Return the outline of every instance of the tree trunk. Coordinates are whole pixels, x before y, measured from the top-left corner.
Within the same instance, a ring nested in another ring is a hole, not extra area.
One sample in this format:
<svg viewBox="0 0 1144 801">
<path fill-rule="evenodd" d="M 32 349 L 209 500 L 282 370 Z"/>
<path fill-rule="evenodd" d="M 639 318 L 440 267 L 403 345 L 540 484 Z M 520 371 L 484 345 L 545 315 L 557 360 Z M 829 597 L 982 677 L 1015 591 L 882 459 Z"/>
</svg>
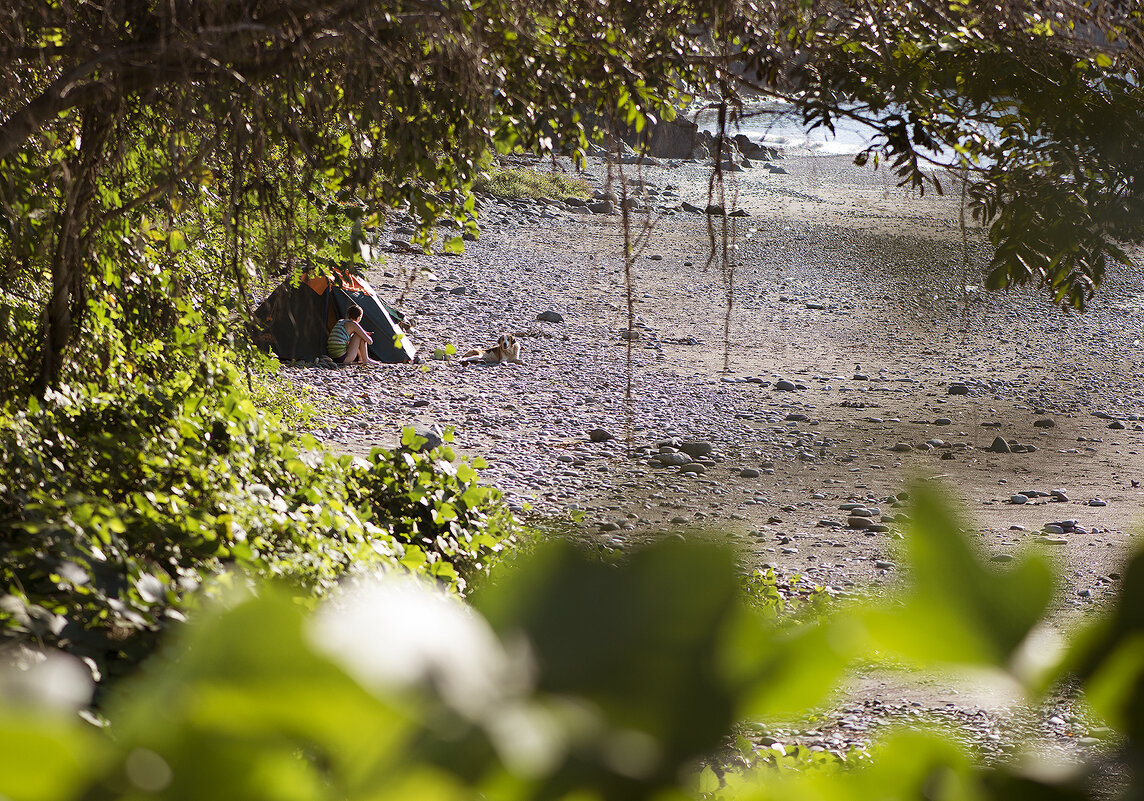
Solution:
<svg viewBox="0 0 1144 801">
<path fill-rule="evenodd" d="M 115 124 L 113 115 L 99 108 L 87 107 L 82 112 L 80 147 L 65 170 L 67 184 L 56 227 L 57 235 L 51 268 L 52 276 L 52 293 L 43 314 L 44 339 L 35 391 L 40 397 L 49 389 L 58 385 L 68 346 L 74 331 L 82 318 L 85 284 L 85 264 L 87 256 L 82 247 L 83 235 L 103 161 L 108 138 Z"/>
</svg>

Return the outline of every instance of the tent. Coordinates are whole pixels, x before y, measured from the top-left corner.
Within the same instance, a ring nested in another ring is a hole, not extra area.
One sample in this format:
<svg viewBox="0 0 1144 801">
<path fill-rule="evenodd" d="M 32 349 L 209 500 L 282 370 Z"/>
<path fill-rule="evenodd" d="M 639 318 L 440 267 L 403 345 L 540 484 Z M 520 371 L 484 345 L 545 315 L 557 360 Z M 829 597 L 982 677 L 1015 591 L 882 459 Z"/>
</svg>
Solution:
<svg viewBox="0 0 1144 801">
<path fill-rule="evenodd" d="M 372 358 L 388 363 L 411 362 L 417 351 L 411 340 L 397 325 L 404 318 L 399 311 L 382 302 L 364 279 L 346 272 L 340 272 L 334 278 L 303 276 L 301 282 L 295 284 L 289 278 L 273 291 L 255 311 L 255 320 L 262 329 L 256 339 L 259 344 L 273 349 L 280 359 L 312 361 L 326 353 L 326 341 L 330 330 L 350 305 L 355 304 L 363 309 L 361 325 L 374 339 L 368 350 Z"/>
</svg>

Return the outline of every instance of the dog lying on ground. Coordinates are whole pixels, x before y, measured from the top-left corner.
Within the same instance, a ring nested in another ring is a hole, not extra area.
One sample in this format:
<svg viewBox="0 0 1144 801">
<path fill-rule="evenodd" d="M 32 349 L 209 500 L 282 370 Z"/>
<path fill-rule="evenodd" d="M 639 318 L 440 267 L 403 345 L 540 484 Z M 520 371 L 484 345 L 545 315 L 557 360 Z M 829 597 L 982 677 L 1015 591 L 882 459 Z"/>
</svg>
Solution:
<svg viewBox="0 0 1144 801">
<path fill-rule="evenodd" d="M 463 354 L 459 361 L 462 365 L 478 363 L 492 365 L 510 362 L 517 364 L 524 364 L 520 357 L 520 344 L 512 334 L 502 334 L 495 345 L 484 348 L 473 348 Z"/>
</svg>

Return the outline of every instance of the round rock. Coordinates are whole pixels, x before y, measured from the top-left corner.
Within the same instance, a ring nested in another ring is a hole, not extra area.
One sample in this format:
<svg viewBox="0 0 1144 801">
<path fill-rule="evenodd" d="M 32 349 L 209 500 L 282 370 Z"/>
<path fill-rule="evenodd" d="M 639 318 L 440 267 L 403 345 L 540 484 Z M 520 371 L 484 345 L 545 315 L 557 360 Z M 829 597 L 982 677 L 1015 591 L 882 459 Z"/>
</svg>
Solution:
<svg viewBox="0 0 1144 801">
<path fill-rule="evenodd" d="M 713 446 L 711 442 L 707 441 L 686 441 L 680 443 L 679 450 L 693 457 L 698 457 L 707 456 L 712 452 Z"/>
<path fill-rule="evenodd" d="M 589 439 L 593 442 L 598 443 L 607 441 L 615 438 L 613 434 L 606 430 L 601 428 L 594 428 L 589 433 Z"/>
</svg>

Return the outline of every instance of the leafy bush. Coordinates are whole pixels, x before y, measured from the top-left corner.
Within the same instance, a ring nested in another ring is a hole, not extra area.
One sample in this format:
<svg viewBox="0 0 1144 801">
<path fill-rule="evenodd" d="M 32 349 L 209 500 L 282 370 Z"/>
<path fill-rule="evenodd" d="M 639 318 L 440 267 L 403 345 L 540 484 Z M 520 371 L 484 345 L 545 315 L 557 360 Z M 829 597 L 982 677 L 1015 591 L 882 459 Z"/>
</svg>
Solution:
<svg viewBox="0 0 1144 801">
<path fill-rule="evenodd" d="M 519 199 L 534 199 L 542 197 L 557 198 L 573 197 L 586 198 L 591 195 L 591 190 L 586 181 L 556 172 L 539 172 L 532 169 L 523 168 L 519 169 L 495 169 L 489 176 L 478 179 L 473 186 L 476 191 L 483 191 L 501 197 Z"/>
<path fill-rule="evenodd" d="M 895 599 L 834 606 L 821 618 L 792 629 L 743 597 L 733 558 L 713 546 L 669 541 L 611 565 L 561 544 L 537 548 L 528 563 L 483 584 L 468 606 L 409 578 L 354 582 L 315 613 L 274 588 L 218 598 L 195 612 L 161 661 L 128 683 L 105 705 L 109 737 L 74 716 L 83 703 L 82 671 L 51 652 L 29 670 L 0 672 L 0 795 L 18 801 L 100 798 L 361 799 L 814 799 L 842 801 L 869 799 L 1080 799 L 1108 797 L 1119 788 L 1053 772 L 1039 775 L 1014 765 L 976 766 L 968 753 L 938 731 L 897 731 L 853 759 L 740 744 L 745 769 L 717 769 L 703 758 L 724 748 L 735 720 L 767 718 L 819 704 L 844 675 L 838 667 L 872 652 L 916 656 L 934 628 L 950 636 L 928 664 L 965 664 L 1012 673 L 1035 698 L 1055 678 L 1072 674 L 1123 739 L 1122 765 L 1128 797 L 1140 797 L 1142 744 L 1144 555 L 1137 556 L 1125 572 L 1125 592 L 1110 615 L 1073 643 L 1056 667 L 1040 678 L 1013 673 L 1015 649 L 1047 614 L 1046 574 L 1038 559 L 998 572 L 977 559 L 933 497 L 921 491 L 907 544 L 914 582 Z M 1009 612 L 994 604 L 1018 591 L 1028 598 Z"/>
<path fill-rule="evenodd" d="M 458 591 L 512 533 L 512 519 L 494 491 L 478 485 L 476 471 L 445 447 L 431 454 L 375 450 L 368 461 L 324 452 L 310 437 L 294 437 L 253 406 L 241 375 L 223 358 L 207 358 L 197 376 L 185 371 L 168 380 L 134 379 L 113 392 L 69 386 L 0 419 L 0 538 L 5 550 L 0 579 L 0 637 L 50 644 L 87 658 L 97 674 L 121 671 L 152 650 L 160 631 L 197 602 L 194 592 L 208 577 L 232 566 L 251 576 L 286 580 L 320 596 L 350 570 L 390 567 L 431 575 Z"/>
</svg>

